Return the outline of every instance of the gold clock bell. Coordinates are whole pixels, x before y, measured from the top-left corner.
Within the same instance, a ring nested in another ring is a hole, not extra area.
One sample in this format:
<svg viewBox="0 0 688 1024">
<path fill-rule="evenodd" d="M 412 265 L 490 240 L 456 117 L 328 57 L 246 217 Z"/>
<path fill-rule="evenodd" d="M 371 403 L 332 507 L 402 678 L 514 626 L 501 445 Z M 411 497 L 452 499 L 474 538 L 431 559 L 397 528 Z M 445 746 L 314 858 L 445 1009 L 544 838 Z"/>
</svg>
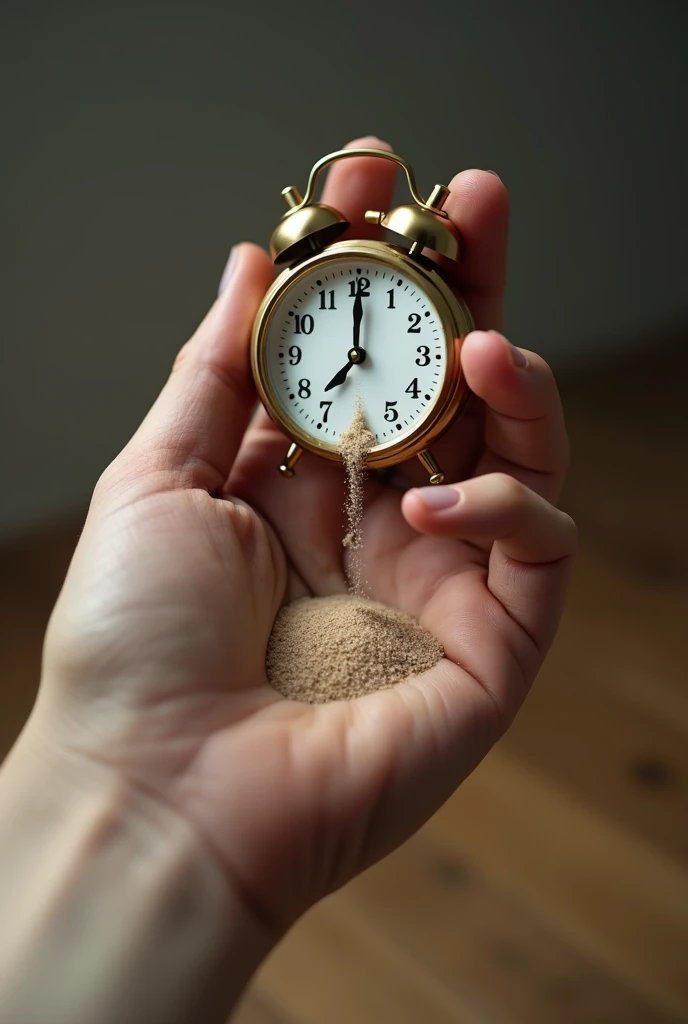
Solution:
<svg viewBox="0 0 688 1024">
<path fill-rule="evenodd" d="M 367 465 L 378 470 L 417 455 L 428 471 L 431 483 L 440 483 L 444 476 L 428 448 L 458 416 L 469 394 L 460 366 L 460 343 L 473 326 L 470 312 L 439 263 L 428 252 L 456 262 L 460 257 L 460 237 L 444 210 L 449 188 L 436 184 L 426 201 L 419 193 L 411 166 L 397 154 L 375 149 L 345 149 L 325 156 L 312 167 L 304 197 L 294 185 L 281 192 L 288 208 L 272 235 L 270 249 L 275 264 L 284 268 L 267 293 L 257 315 L 252 336 L 251 357 L 254 379 L 266 411 L 292 441 L 279 471 L 289 478 L 304 449 L 331 460 L 342 460 L 337 449 L 337 436 L 350 425 L 356 399 L 363 404 L 366 420 L 378 442 L 368 454 Z M 401 237 L 405 242 L 340 239 L 351 224 L 332 206 L 313 202 L 319 172 L 336 161 L 367 155 L 392 161 L 404 170 L 413 202 L 387 211 L 366 211 L 366 221 Z M 347 363 L 332 376 L 332 369 L 345 357 Z"/>
</svg>

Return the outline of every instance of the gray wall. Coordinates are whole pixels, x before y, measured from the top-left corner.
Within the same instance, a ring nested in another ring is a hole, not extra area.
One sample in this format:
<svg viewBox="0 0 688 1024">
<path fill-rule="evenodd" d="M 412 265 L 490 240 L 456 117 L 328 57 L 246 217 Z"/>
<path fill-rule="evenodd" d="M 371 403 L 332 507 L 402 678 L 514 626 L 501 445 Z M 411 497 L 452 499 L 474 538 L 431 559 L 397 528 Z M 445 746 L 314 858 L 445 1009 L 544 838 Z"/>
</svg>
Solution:
<svg viewBox="0 0 688 1024">
<path fill-rule="evenodd" d="M 100 471 L 133 430 L 167 373 L 169 363 L 212 299 L 228 248 L 238 238 L 264 242 L 281 210 L 279 190 L 291 181 L 303 185 L 311 162 L 355 135 L 376 131 L 414 164 L 423 190 L 466 165 L 497 169 L 514 200 L 507 329 L 516 342 L 539 349 L 559 367 L 613 346 L 650 344 L 685 315 L 685 129 L 678 116 L 685 97 L 685 2 L 489 2 L 277 4 L 188 3 L 40 3 L 4 5 L 0 39 L 3 174 L 0 300 L 2 310 L 0 532 L 16 531 L 81 506 Z"/>
</svg>

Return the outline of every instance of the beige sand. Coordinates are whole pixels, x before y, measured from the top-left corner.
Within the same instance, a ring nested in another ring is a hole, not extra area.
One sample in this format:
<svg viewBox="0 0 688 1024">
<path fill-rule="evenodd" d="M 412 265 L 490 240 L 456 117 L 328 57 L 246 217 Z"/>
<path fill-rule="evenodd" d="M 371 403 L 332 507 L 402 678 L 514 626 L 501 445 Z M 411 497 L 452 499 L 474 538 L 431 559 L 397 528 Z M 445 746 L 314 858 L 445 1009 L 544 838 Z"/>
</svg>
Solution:
<svg viewBox="0 0 688 1024">
<path fill-rule="evenodd" d="M 268 678 L 274 688 L 290 699 L 315 703 L 354 698 L 392 685 L 433 666 L 444 656 L 441 644 L 411 617 L 377 602 L 351 594 L 319 598 L 301 598 L 284 607 L 277 616 L 269 642 L 267 656 Z"/>
</svg>

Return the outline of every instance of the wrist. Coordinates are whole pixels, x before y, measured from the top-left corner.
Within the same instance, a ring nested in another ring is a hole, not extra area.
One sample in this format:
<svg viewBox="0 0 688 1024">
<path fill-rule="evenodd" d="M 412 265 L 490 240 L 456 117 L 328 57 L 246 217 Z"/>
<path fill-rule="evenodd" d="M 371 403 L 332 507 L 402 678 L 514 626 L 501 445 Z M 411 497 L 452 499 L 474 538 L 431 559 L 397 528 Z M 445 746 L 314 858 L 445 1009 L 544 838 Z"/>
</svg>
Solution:
<svg viewBox="0 0 688 1024">
<path fill-rule="evenodd" d="M 3 927 L 0 937 L 0 1010 L 10 1019 L 65 1021 L 75 1024 L 140 1019 L 150 1021 L 223 1020 L 276 939 L 252 915 L 194 828 L 179 813 L 108 768 L 37 743 L 29 727 L 0 773 L 0 904 L 3 908 Z"/>
</svg>

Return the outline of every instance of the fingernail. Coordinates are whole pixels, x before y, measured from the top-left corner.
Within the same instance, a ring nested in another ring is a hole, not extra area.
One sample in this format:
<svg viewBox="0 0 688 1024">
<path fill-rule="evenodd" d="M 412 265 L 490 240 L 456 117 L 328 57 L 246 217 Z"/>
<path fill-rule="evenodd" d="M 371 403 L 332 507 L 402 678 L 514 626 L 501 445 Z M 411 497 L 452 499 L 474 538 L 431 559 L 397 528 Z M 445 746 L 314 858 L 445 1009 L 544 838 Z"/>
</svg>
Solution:
<svg viewBox="0 0 688 1024">
<path fill-rule="evenodd" d="M 515 366 L 521 368 L 525 368 L 528 364 L 527 356 L 517 347 L 508 342 L 511 352 L 512 360 Z"/>
<path fill-rule="evenodd" d="M 235 245 L 230 252 L 228 259 L 222 274 L 218 289 L 218 296 L 222 294 L 226 289 L 234 271 L 238 252 L 237 248 Z"/>
<path fill-rule="evenodd" d="M 419 496 L 429 510 L 436 511 L 449 508 L 459 503 L 461 499 L 461 492 L 450 486 L 432 486 L 416 490 Z"/>
<path fill-rule="evenodd" d="M 486 169 L 488 174 L 489 173 L 497 177 L 501 181 L 502 181 L 501 176 L 495 171 L 490 169 Z"/>
</svg>

